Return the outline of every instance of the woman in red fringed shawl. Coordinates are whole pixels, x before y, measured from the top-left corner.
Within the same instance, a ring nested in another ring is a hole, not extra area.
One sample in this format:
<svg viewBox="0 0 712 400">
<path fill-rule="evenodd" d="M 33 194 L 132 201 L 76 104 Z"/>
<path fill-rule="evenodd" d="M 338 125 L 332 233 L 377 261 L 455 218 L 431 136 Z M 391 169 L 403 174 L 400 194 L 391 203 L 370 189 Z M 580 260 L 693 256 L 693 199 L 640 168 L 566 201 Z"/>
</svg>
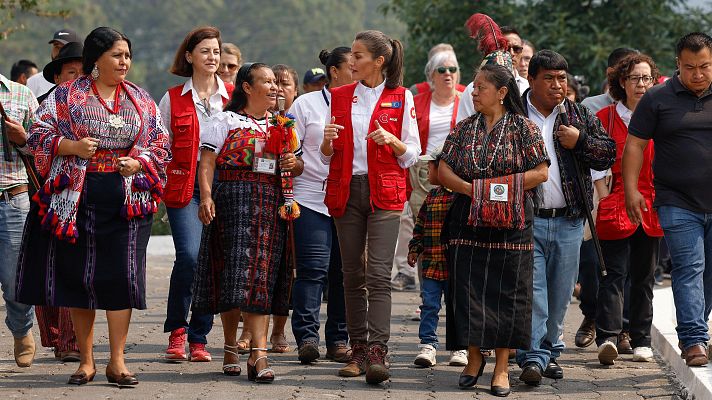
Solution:
<svg viewBox="0 0 712 400">
<path fill-rule="evenodd" d="M 69 307 L 81 354 L 80 366 L 67 383 L 82 385 L 92 380 L 96 372 L 92 350 L 95 309 L 105 309 L 108 322 L 111 355 L 106 370 L 107 381 L 121 385 L 135 385 L 139 381 L 127 370 L 123 355 L 132 309 L 146 309 L 145 280 L 146 252 L 152 221 L 165 181 L 164 165 L 170 160 L 168 138 L 161 124 L 156 105 L 147 92 L 124 79 L 131 65 L 131 43 L 124 35 L 110 28 L 101 27 L 92 31 L 85 41 L 83 56 L 83 76 L 61 85 L 47 98 L 38 111 L 38 122 L 31 127 L 28 144 L 35 156 L 36 165 L 45 182 L 33 199 L 33 207 L 26 224 L 17 275 L 17 300 L 26 304 Z"/>
</svg>

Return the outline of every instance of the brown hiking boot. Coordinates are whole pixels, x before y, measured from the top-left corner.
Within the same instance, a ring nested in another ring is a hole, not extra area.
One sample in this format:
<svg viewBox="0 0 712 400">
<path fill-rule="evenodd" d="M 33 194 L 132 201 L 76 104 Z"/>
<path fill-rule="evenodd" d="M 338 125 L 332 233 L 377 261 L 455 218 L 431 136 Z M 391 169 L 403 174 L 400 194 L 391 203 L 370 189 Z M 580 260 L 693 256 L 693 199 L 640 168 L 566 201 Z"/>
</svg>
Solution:
<svg viewBox="0 0 712 400">
<path fill-rule="evenodd" d="M 332 346 L 327 346 L 326 358 L 332 360 L 336 362 L 347 363 L 351 360 L 351 351 L 346 344 L 339 343 Z"/>
<path fill-rule="evenodd" d="M 352 343 L 352 353 L 351 358 L 347 365 L 338 370 L 338 375 L 344 377 L 356 377 L 366 373 L 366 361 L 368 349 L 366 344 L 362 343 Z"/>
<path fill-rule="evenodd" d="M 386 364 L 387 346 L 379 344 L 374 344 L 369 347 L 367 359 L 368 365 L 366 372 L 366 382 L 370 384 L 377 384 L 385 381 L 390 378 L 389 368 Z"/>
</svg>

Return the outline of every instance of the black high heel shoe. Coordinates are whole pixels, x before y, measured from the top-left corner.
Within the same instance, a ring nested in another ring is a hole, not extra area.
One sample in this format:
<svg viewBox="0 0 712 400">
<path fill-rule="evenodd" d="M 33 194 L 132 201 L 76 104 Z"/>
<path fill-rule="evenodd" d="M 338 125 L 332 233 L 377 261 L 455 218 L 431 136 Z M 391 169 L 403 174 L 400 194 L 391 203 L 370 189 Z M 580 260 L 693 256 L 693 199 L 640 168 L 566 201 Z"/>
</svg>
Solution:
<svg viewBox="0 0 712 400">
<path fill-rule="evenodd" d="M 257 372 L 256 365 L 261 359 L 267 360 L 267 356 L 262 356 L 255 359 L 254 364 L 250 363 L 249 358 L 246 364 L 247 364 L 248 380 L 257 383 L 272 383 L 275 378 L 275 374 L 273 369 L 268 366 L 264 368 Z M 265 348 L 252 348 L 251 351 L 269 351 Z"/>
<path fill-rule="evenodd" d="M 481 354 L 481 365 L 478 372 L 476 376 L 464 374 L 460 374 L 458 385 L 462 389 L 475 386 L 479 377 L 482 376 L 486 363 L 486 359 L 484 355 Z"/>
<path fill-rule="evenodd" d="M 491 385 L 490 393 L 495 396 L 498 397 L 507 397 L 511 392 L 511 387 L 505 387 L 493 385 Z M 509 376 L 507 373 L 507 378 L 509 381 Z"/>
</svg>

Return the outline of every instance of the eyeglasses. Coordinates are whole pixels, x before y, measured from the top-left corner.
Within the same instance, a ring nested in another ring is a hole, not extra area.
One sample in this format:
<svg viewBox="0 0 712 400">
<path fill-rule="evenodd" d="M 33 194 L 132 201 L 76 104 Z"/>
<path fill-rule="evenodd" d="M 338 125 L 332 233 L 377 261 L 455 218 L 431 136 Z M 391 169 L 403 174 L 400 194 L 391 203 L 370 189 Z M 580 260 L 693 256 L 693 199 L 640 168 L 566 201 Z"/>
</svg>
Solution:
<svg viewBox="0 0 712 400">
<path fill-rule="evenodd" d="M 514 46 L 510 45 L 508 48 L 508 50 L 513 52 L 516 54 L 518 54 L 522 52 L 523 51 L 523 47 L 521 46 Z"/>
<path fill-rule="evenodd" d="M 443 74 L 449 71 L 449 72 L 453 74 L 457 72 L 458 71 L 458 67 L 454 66 L 449 67 L 441 66 L 436 69 L 436 70 L 439 74 Z"/>
<path fill-rule="evenodd" d="M 239 66 L 238 64 L 232 64 L 220 63 L 219 68 L 226 68 L 231 71 L 235 71 Z"/>
<path fill-rule="evenodd" d="M 634 82 L 632 83 L 637 84 L 641 82 L 645 85 L 648 85 L 653 82 L 653 78 L 652 76 L 644 75 L 643 76 L 637 75 L 630 75 L 625 78 L 630 82 Z"/>
</svg>

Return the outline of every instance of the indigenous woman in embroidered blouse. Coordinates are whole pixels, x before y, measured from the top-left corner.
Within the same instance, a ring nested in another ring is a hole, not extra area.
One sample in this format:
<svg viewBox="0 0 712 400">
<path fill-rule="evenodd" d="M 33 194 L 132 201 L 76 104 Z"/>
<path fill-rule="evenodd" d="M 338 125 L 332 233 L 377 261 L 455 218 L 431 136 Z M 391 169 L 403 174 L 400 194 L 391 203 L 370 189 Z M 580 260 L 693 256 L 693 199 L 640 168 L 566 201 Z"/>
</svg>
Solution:
<svg viewBox="0 0 712 400">
<path fill-rule="evenodd" d="M 275 107 L 277 96 L 276 79 L 271 69 L 263 63 L 246 63 L 238 71 L 233 95 L 224 112 L 215 116 L 201 136 L 201 158 L 199 168 L 200 197 L 199 218 L 206 225 L 203 230 L 193 294 L 193 313 L 221 314 L 226 348 L 235 348 L 240 312 L 244 313 L 246 329 L 251 339 L 251 353 L 247 361 L 248 378 L 262 384 L 274 381 L 274 372 L 268 365 L 266 354 L 266 330 L 269 314 L 288 316 L 288 271 L 283 259 L 286 241 L 286 224 L 279 214 L 287 194 L 291 194 L 288 179 L 280 179 L 280 171 L 290 171 L 295 175 L 301 174 L 304 164 L 293 154 L 299 142 L 292 128 L 285 130 L 290 134 L 279 141 L 277 121 L 267 111 Z M 229 368 L 232 375 L 239 375 L 240 369 L 237 354 L 228 353 L 230 362 L 226 362 L 222 369 Z M 218 182 L 212 184 L 216 173 Z"/>
<path fill-rule="evenodd" d="M 539 129 L 525 117 L 516 82 L 510 69 L 500 65 L 483 65 L 474 80 L 473 101 L 477 113 L 458 123 L 445 142 L 439 173 L 441 182 L 457 194 L 443 225 L 441 240 L 447 246 L 446 255 L 449 272 L 449 297 L 447 303 L 447 349 L 452 350 L 468 349 L 468 363 L 460 376 L 459 387 L 474 387 L 486 364 L 479 348 L 496 349 L 496 363 L 492 381 L 492 393 L 501 396 L 509 394 L 508 357 L 510 348 L 528 348 L 530 341 L 533 256 L 532 222 L 533 208 L 533 189 L 547 179 L 548 159 Z"/>
<path fill-rule="evenodd" d="M 170 160 L 168 141 L 155 103 L 148 93 L 125 79 L 131 65 L 131 43 L 123 34 L 111 28 L 101 27 L 91 32 L 85 40 L 83 55 L 83 76 L 60 85 L 43 103 L 38 112 L 38 121 L 32 126 L 28 143 L 34 154 L 38 170 L 46 181 L 33 200 L 37 203 L 26 225 L 21 256 L 18 267 L 18 301 L 27 304 L 69 307 L 81 355 L 79 368 L 67 383 L 85 384 L 93 379 L 96 372 L 92 349 L 95 309 L 105 309 L 109 327 L 110 357 L 106 370 L 107 380 L 120 386 L 138 384 L 137 378 L 127 370 L 124 359 L 124 350 L 132 308 L 145 309 L 145 281 L 146 251 L 154 213 L 165 183 L 164 164 Z"/>
<path fill-rule="evenodd" d="M 321 161 L 329 165 L 325 201 L 330 214 L 334 217 L 342 256 L 347 326 L 353 351 L 351 361 L 339 371 L 339 375 L 354 377 L 366 373 L 367 383 L 380 383 L 391 377 L 385 361 L 390 333 L 391 303 L 391 272 L 398 233 L 400 215 L 406 201 L 406 169 L 414 164 L 420 151 L 420 146 L 412 94 L 401 86 L 403 55 L 402 44 L 378 31 L 364 31 L 357 34 L 352 46 L 352 56 L 349 63 L 355 83 L 331 89 L 331 103 L 320 151 Z M 366 255 L 368 270 L 364 262 L 364 252 L 368 240 L 368 250 Z"/>
<path fill-rule="evenodd" d="M 166 170 L 168 179 L 163 198 L 166 206 L 176 253 L 176 258 L 171 274 L 164 332 L 170 332 L 168 347 L 165 352 L 165 360 L 180 361 L 188 359 L 185 350 L 186 338 L 189 344 L 190 362 L 211 361 L 211 355 L 205 348 L 207 336 L 213 325 L 213 315 L 192 315 L 188 323 L 192 286 L 197 263 L 202 225 L 197 215 L 200 199 L 197 177 L 197 167 L 201 130 L 212 116 L 221 112 L 233 89 L 232 83 L 224 83 L 216 74 L 220 57 L 221 46 L 220 31 L 216 28 L 207 26 L 197 28 L 188 33 L 176 53 L 171 72 L 176 75 L 190 78 L 186 82 L 169 89 L 159 103 L 163 123 L 171 139 L 171 148 L 173 157 Z"/>
</svg>

